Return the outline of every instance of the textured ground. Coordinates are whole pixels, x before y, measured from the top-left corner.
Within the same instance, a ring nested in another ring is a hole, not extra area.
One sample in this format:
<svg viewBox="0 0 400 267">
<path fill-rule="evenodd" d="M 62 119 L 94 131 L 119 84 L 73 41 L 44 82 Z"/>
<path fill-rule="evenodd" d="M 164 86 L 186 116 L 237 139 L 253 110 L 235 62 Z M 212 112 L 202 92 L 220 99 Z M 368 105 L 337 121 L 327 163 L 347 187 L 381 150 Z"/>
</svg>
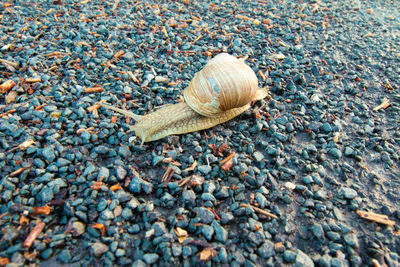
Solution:
<svg viewBox="0 0 400 267">
<path fill-rule="evenodd" d="M 0 3 L 0 265 L 18 266 L 31 264 L 104 265 L 219 266 L 225 264 L 236 266 L 398 266 L 400 262 L 399 222 L 400 180 L 399 152 L 400 142 L 400 2 L 396 1 L 151 1 L 16 1 Z M 142 115 L 165 104 L 176 103 L 193 76 L 213 56 L 222 52 L 247 58 L 246 62 L 257 74 L 260 86 L 270 89 L 271 98 L 257 103 L 248 111 L 231 121 L 208 130 L 179 136 L 173 136 L 140 146 L 140 140 L 127 130 L 134 122 L 96 105 L 101 100 Z M 357 211 L 369 211 L 389 218 L 380 223 L 361 218 Z M 218 162 L 234 154 L 229 167 Z"/>
</svg>

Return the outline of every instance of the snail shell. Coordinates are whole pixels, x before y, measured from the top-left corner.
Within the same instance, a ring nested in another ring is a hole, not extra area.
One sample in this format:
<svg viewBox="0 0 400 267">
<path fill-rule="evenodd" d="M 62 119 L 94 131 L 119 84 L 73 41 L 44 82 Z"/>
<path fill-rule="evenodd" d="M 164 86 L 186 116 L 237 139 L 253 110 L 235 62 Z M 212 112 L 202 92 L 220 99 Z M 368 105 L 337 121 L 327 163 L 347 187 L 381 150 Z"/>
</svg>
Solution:
<svg viewBox="0 0 400 267">
<path fill-rule="evenodd" d="M 230 120 L 250 108 L 251 101 L 260 100 L 266 97 L 269 92 L 265 89 L 258 89 L 258 83 L 257 78 L 253 70 L 242 61 L 226 53 L 222 53 L 211 59 L 201 71 L 197 73 L 184 92 L 184 96 L 185 102 L 172 105 L 168 105 L 144 116 L 137 115 L 129 111 L 124 110 L 102 103 L 100 105 L 128 116 L 136 120 L 136 124 L 132 128 L 138 136 L 142 139 L 142 143 L 157 140 L 173 134 L 181 134 L 210 128 L 216 125 Z"/>
<path fill-rule="evenodd" d="M 196 74 L 184 92 L 184 98 L 186 103 L 199 114 L 208 117 L 213 117 L 229 109 L 241 107 L 249 103 L 254 97 L 258 88 L 258 80 L 253 70 L 242 61 L 226 53 L 222 53 L 211 59 L 201 71 Z"/>
</svg>

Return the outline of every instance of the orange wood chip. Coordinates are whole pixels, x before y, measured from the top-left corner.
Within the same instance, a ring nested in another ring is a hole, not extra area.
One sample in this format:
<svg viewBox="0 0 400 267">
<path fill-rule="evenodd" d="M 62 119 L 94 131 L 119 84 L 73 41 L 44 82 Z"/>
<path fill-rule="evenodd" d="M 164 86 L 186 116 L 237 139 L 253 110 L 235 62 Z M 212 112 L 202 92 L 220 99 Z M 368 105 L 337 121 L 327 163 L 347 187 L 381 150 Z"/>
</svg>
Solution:
<svg viewBox="0 0 400 267">
<path fill-rule="evenodd" d="M 377 106 L 373 108 L 373 111 L 377 111 L 381 109 L 385 109 L 390 106 L 390 104 L 389 100 L 385 98 L 380 105 Z"/>
<path fill-rule="evenodd" d="M 230 171 L 230 170 L 234 165 L 233 161 L 232 160 L 232 159 L 227 160 L 229 161 L 224 162 L 222 166 L 221 167 L 222 169 L 226 171 Z"/>
<path fill-rule="evenodd" d="M 91 185 L 91 188 L 94 190 L 99 190 L 103 184 L 102 182 L 96 181 Z"/>
<path fill-rule="evenodd" d="M 5 83 L 0 84 L 0 93 L 3 94 L 7 92 L 11 89 L 16 85 L 14 81 L 12 80 L 8 80 L 4 82 Z"/>
<path fill-rule="evenodd" d="M 230 153 L 228 156 L 219 162 L 220 164 L 224 164 L 226 162 L 230 160 L 234 157 L 234 153 Z"/>
<path fill-rule="evenodd" d="M 19 221 L 20 225 L 25 225 L 29 224 L 29 219 L 26 217 L 22 215 L 21 214 Z"/>
<path fill-rule="evenodd" d="M 361 218 L 372 221 L 382 224 L 393 226 L 395 225 L 395 221 L 390 220 L 386 215 L 378 214 L 371 212 L 367 212 L 359 210 L 357 210 L 357 213 Z"/>
<path fill-rule="evenodd" d="M 120 56 L 124 55 L 125 52 L 121 50 L 119 50 L 115 55 L 114 53 L 114 57 L 117 58 L 122 57 Z"/>
<path fill-rule="evenodd" d="M 119 183 L 116 184 L 110 187 L 111 190 L 114 191 L 118 190 L 123 189 L 120 185 Z"/>
<path fill-rule="evenodd" d="M 104 224 L 98 223 L 94 223 L 96 224 L 90 225 L 92 228 L 101 230 L 101 236 L 104 236 L 105 234 L 105 230 L 106 232 Z"/>
<path fill-rule="evenodd" d="M 43 80 L 39 77 L 34 77 L 36 78 L 27 78 L 26 77 L 25 82 L 30 83 L 42 82 L 41 81 Z"/>
<path fill-rule="evenodd" d="M 83 90 L 87 93 L 96 93 L 101 92 L 105 89 L 101 86 L 97 86 L 95 87 L 88 87 Z"/>
<path fill-rule="evenodd" d="M 23 246 L 29 248 L 39 235 L 41 233 L 45 226 L 45 223 L 39 220 L 37 220 L 36 225 L 32 230 L 28 236 L 25 240 L 23 244 Z"/>
<path fill-rule="evenodd" d="M 41 207 L 35 207 L 33 208 L 32 215 L 49 215 L 51 211 L 51 208 L 48 206 L 45 206 Z"/>
<path fill-rule="evenodd" d="M 4 266 L 10 263 L 10 260 L 8 258 L 4 257 L 0 257 L 0 266 Z"/>
</svg>

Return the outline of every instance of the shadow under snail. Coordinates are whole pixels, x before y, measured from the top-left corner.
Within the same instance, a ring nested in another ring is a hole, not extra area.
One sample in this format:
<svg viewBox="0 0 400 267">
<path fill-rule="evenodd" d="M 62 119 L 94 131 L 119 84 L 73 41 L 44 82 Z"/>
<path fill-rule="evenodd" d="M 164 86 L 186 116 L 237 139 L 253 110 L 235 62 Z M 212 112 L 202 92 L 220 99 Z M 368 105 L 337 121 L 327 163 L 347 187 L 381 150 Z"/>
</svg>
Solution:
<svg viewBox="0 0 400 267">
<path fill-rule="evenodd" d="M 252 69 L 241 60 L 234 57 L 226 53 L 221 53 L 211 59 L 201 71 L 196 73 L 189 85 L 184 91 L 184 102 L 164 106 L 156 111 L 143 116 L 102 103 L 98 103 L 104 107 L 115 111 L 134 119 L 136 122 L 132 129 L 136 135 L 140 137 L 143 143 L 158 140 L 167 136 L 177 134 L 182 134 L 207 129 L 230 120 L 239 115 L 250 108 L 251 102 L 263 99 L 268 95 L 268 90 L 264 89 L 258 89 L 258 81 L 256 75 Z"/>
</svg>

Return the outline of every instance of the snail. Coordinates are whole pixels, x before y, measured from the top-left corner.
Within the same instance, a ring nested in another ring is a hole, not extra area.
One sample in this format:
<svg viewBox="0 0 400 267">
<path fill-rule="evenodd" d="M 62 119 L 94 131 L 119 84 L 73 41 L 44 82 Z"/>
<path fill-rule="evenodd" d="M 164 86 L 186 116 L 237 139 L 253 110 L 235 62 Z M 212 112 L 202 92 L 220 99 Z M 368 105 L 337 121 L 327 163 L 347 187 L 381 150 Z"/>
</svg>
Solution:
<svg viewBox="0 0 400 267">
<path fill-rule="evenodd" d="M 140 137 L 143 143 L 158 140 L 170 135 L 188 133 L 210 128 L 214 126 L 230 120 L 250 108 L 250 103 L 265 98 L 269 92 L 265 89 L 258 89 L 258 81 L 256 75 L 252 69 L 241 60 L 226 53 L 221 53 L 211 59 L 201 71 L 196 73 L 189 85 L 184 91 L 184 102 L 166 105 L 156 111 L 143 116 L 102 103 L 98 103 L 104 107 L 118 112 L 134 119 L 136 122 L 132 129 L 136 135 Z"/>
</svg>

